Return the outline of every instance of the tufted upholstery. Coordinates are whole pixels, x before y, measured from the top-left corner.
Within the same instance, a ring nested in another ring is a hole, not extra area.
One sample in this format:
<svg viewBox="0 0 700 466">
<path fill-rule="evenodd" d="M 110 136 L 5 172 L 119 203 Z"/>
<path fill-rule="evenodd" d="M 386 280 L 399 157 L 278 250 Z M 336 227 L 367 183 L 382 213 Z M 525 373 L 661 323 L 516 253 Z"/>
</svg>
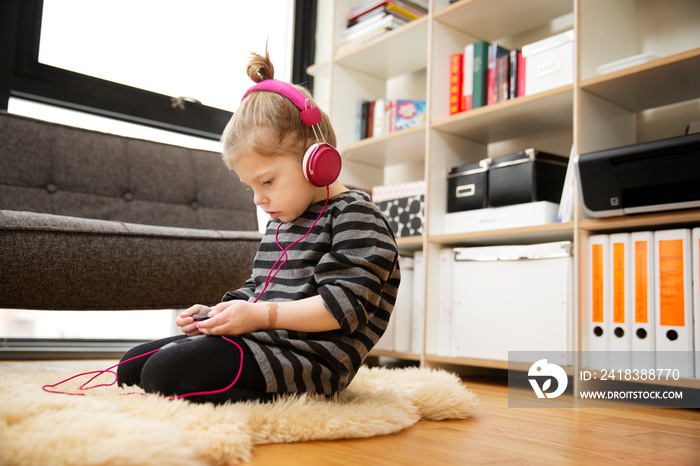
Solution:
<svg viewBox="0 0 700 466">
<path fill-rule="evenodd" d="M 236 288 L 250 275 L 252 260 L 260 240 L 252 196 L 222 162 L 220 154 L 111 135 L 0 113 L 0 307 L 55 309 L 139 309 L 185 307 L 195 303 L 215 303 L 228 290 Z"/>
<path fill-rule="evenodd" d="M 220 154 L 122 137 L 53 124 L 2 113 L 0 120 L 0 208 L 153 225 L 204 229 L 257 230 L 256 216 L 251 194 L 225 169 Z"/>
</svg>

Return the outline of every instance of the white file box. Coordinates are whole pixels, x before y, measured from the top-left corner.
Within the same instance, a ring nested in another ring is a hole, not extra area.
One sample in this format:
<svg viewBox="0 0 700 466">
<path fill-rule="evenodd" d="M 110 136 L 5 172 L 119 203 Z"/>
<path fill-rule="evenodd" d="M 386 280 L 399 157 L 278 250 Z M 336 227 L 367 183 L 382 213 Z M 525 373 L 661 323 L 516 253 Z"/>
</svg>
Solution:
<svg viewBox="0 0 700 466">
<path fill-rule="evenodd" d="M 560 352 L 561 359 L 552 363 L 571 365 L 566 352 L 573 350 L 573 263 L 571 241 L 530 245 L 456 248 L 451 279 L 453 321 L 452 346 L 453 356 L 492 360 L 508 360 L 508 351 L 537 351 Z"/>
</svg>

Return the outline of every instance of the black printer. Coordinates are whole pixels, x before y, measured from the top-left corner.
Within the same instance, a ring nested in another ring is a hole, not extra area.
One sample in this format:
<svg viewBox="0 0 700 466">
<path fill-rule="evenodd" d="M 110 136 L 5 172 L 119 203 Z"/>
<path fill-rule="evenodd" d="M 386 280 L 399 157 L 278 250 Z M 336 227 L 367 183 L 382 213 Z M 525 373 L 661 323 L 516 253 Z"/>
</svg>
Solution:
<svg viewBox="0 0 700 466">
<path fill-rule="evenodd" d="M 700 206 L 700 133 L 582 154 L 576 157 L 576 170 L 583 209 L 586 214 L 592 217 L 603 217 L 635 213 L 669 210 L 696 207 Z"/>
</svg>

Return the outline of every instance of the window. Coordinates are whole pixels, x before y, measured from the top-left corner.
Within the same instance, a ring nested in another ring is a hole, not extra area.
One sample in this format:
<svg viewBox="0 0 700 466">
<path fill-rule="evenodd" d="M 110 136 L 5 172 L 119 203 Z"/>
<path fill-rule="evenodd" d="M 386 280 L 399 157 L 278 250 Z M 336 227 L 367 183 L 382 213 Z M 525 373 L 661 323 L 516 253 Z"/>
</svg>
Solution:
<svg viewBox="0 0 700 466">
<path fill-rule="evenodd" d="M 262 52 L 267 42 L 270 55 L 276 67 L 276 77 L 283 80 L 291 80 L 294 5 L 292 0 L 261 0 L 253 2 L 233 2 L 228 0 L 44 0 L 38 58 L 40 63 L 123 84 L 168 96 L 192 98 L 207 106 L 233 111 L 244 92 L 251 84 L 244 67 L 251 51 Z"/>
<path fill-rule="evenodd" d="M 268 0 L 256 2 L 233 2 L 225 0 L 204 0 L 197 2 L 190 0 L 100 0 L 43 0 L 37 63 L 175 98 L 173 105 L 185 108 L 199 102 L 205 106 L 230 112 L 236 109 L 240 97 L 251 84 L 244 67 L 251 51 L 262 52 L 267 44 L 279 79 L 291 80 L 294 9 L 293 0 Z M 215 151 L 220 150 L 216 134 L 191 136 L 66 108 L 71 104 L 60 106 L 43 104 L 32 99 L 11 98 L 8 108 L 10 112 L 91 129 Z M 222 111 L 224 120 L 231 115 Z"/>
<path fill-rule="evenodd" d="M 0 108 L 8 108 L 9 96 L 13 97 L 13 109 L 19 113 L 46 113 L 46 108 L 32 108 L 26 101 L 36 102 L 200 137 L 217 140 L 243 92 L 251 84 L 245 73 L 244 66 L 251 51 L 263 52 L 266 43 L 277 69 L 277 78 L 312 84 L 305 71 L 314 48 L 315 0 L 262 0 L 254 2 L 233 2 L 225 0 L 123 0 L 4 0 L 0 5 L 0 42 L 1 50 L 0 67 Z"/>
</svg>

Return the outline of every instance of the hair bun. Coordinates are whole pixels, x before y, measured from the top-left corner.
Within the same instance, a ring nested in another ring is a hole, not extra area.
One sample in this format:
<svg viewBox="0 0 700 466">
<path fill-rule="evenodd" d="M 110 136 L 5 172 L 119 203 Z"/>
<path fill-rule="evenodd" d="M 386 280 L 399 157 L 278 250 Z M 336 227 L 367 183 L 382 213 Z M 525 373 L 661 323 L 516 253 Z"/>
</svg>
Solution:
<svg viewBox="0 0 700 466">
<path fill-rule="evenodd" d="M 251 53 L 251 58 L 247 66 L 247 75 L 256 83 L 269 79 L 274 79 L 274 67 L 271 61 L 266 46 L 265 56 L 255 53 Z"/>
</svg>

